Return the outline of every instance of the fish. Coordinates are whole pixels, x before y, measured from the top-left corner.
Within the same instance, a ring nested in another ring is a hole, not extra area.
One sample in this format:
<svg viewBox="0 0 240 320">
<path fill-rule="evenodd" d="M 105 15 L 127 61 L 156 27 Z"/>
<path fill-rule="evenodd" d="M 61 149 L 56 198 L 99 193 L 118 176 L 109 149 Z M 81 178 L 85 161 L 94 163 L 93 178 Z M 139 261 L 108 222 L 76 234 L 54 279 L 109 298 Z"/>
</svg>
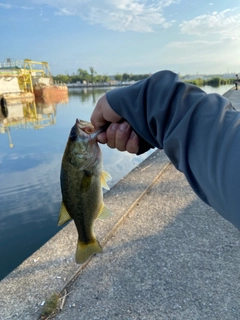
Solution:
<svg viewBox="0 0 240 320">
<path fill-rule="evenodd" d="M 103 192 L 102 188 L 109 189 L 107 181 L 111 180 L 111 175 L 103 170 L 102 153 L 97 141 L 97 135 L 105 129 L 96 130 L 91 123 L 83 120 L 76 119 L 76 122 L 70 132 L 62 159 L 60 178 L 60 183 L 62 195 L 62 202 L 59 215 L 58 227 L 73 219 L 78 233 L 78 237 L 76 253 L 76 264 L 84 263 L 92 255 L 103 251 L 101 246 L 94 233 L 94 223 L 95 219 L 105 219 L 112 216 L 112 212 L 104 205 L 103 198 Z"/>
</svg>

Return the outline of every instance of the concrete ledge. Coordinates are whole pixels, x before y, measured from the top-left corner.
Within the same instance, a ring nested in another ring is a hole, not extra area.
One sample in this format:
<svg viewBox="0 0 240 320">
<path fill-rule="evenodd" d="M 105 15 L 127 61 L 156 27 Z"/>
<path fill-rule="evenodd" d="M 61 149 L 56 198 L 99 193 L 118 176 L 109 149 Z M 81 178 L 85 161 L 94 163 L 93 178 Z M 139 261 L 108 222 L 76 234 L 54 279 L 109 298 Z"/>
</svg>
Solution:
<svg viewBox="0 0 240 320">
<path fill-rule="evenodd" d="M 235 87 L 232 87 L 232 88 L 227 91 L 227 92 L 222 95 L 226 98 L 227 98 L 231 97 L 233 89 L 234 91 L 235 89 Z"/>
<path fill-rule="evenodd" d="M 238 110 L 240 110 L 240 90 L 236 90 L 234 86 L 233 88 L 226 92 L 223 96 L 231 101 L 234 107 Z"/>
</svg>

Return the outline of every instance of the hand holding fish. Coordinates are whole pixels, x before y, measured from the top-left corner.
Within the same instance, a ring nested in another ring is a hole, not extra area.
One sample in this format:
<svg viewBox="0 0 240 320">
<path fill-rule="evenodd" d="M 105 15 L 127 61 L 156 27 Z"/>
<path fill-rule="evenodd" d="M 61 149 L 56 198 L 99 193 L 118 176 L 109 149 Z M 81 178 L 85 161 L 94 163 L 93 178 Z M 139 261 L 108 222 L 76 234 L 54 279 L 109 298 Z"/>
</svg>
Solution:
<svg viewBox="0 0 240 320">
<path fill-rule="evenodd" d="M 137 153 L 139 149 L 139 139 L 137 135 L 132 128 L 128 122 L 124 121 L 122 117 L 117 114 L 110 106 L 106 98 L 106 95 L 103 95 L 99 100 L 93 112 L 91 117 L 91 121 L 95 128 L 99 128 L 109 123 L 110 124 L 107 130 L 103 132 L 98 135 L 97 139 L 100 143 L 107 144 L 111 148 L 116 148 L 120 151 L 127 151 L 130 153 Z"/>
</svg>

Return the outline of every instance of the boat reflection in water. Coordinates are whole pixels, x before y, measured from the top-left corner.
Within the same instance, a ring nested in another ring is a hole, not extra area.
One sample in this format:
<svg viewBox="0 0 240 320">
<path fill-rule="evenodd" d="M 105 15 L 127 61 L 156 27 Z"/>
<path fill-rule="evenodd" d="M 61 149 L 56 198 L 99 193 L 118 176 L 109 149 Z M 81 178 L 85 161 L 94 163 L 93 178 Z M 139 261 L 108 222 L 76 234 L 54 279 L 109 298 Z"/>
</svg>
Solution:
<svg viewBox="0 0 240 320">
<path fill-rule="evenodd" d="M 45 99 L 39 97 L 35 99 L 13 100 L 8 100 L 6 106 L 0 108 L 0 133 L 2 134 L 6 133 L 8 136 L 9 144 L 10 148 L 14 147 L 11 137 L 10 130 L 15 129 L 41 129 L 47 126 L 53 126 L 56 122 L 56 107 L 58 103 L 64 104 L 68 103 L 68 98 L 61 100 L 57 98 L 51 98 Z"/>
<path fill-rule="evenodd" d="M 62 148 L 56 145 L 56 141 L 53 137 L 58 137 L 57 128 L 56 116 L 58 106 L 64 104 L 68 104 L 68 99 L 59 101 L 59 99 L 39 99 L 8 100 L 5 106 L 0 105 L 0 220 L 0 253 L 1 257 L 0 280 L 5 276 L 36 250 L 54 234 L 58 231 L 56 218 L 60 201 L 59 182 L 59 163 L 61 158 Z"/>
</svg>

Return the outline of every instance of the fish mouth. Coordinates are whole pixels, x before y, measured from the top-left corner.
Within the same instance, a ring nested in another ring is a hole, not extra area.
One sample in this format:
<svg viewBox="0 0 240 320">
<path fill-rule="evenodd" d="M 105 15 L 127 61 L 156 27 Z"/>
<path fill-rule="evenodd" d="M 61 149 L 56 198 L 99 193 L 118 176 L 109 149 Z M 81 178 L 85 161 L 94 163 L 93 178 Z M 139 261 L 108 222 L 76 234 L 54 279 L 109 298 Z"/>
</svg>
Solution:
<svg viewBox="0 0 240 320">
<path fill-rule="evenodd" d="M 99 133 L 103 132 L 105 129 L 105 127 L 101 128 L 97 130 L 94 127 L 91 123 L 83 120 L 76 119 L 76 121 L 75 125 L 77 128 L 79 136 L 84 139 L 88 139 L 90 141 L 95 141 Z"/>
</svg>

